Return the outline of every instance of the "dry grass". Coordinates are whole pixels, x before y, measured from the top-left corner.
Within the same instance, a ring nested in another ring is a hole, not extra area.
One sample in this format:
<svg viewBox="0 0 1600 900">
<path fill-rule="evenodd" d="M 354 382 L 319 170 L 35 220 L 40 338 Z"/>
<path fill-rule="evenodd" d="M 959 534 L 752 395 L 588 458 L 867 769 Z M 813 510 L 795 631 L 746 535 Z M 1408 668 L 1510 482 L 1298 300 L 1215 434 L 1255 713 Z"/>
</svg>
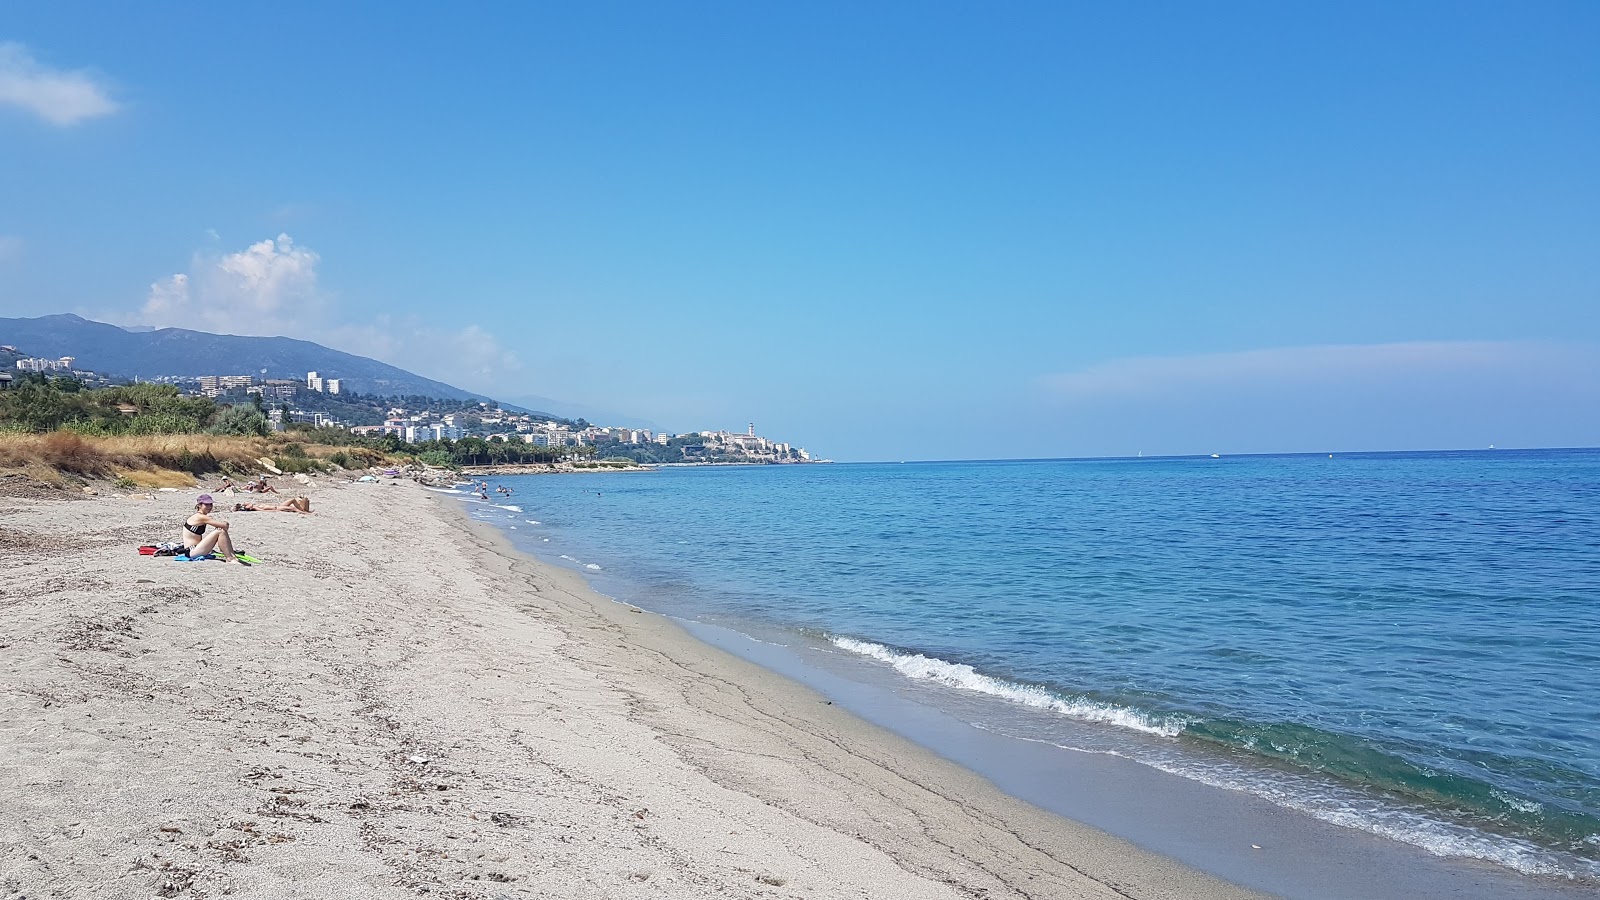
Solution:
<svg viewBox="0 0 1600 900">
<path fill-rule="evenodd" d="M 56 432 L 42 435 L 22 434 L 0 434 L 0 471 L 36 471 L 41 468 L 79 477 L 104 477 L 125 476 L 138 482 L 138 473 L 184 473 L 196 475 L 220 471 L 226 465 L 245 470 L 256 469 L 255 457 L 263 455 L 267 442 L 263 439 L 198 435 L 87 437 L 68 432 Z"/>
<path fill-rule="evenodd" d="M 284 449 L 294 441 L 279 437 L 266 438 L 202 435 L 171 435 L 92 437 L 65 431 L 40 435 L 0 433 L 0 473 L 25 474 L 36 480 L 59 483 L 61 474 L 86 478 L 125 478 L 142 487 L 186 487 L 194 484 L 194 476 L 223 472 L 239 475 L 260 473 L 259 457 L 285 461 Z M 336 455 L 353 467 L 384 464 L 391 460 L 385 454 L 365 448 L 304 445 L 298 452 L 301 459 L 326 460 Z"/>
<path fill-rule="evenodd" d="M 165 469 L 119 471 L 116 475 L 120 478 L 125 478 L 137 487 L 154 489 L 163 487 L 188 488 L 196 486 L 197 480 L 193 474 Z"/>
</svg>

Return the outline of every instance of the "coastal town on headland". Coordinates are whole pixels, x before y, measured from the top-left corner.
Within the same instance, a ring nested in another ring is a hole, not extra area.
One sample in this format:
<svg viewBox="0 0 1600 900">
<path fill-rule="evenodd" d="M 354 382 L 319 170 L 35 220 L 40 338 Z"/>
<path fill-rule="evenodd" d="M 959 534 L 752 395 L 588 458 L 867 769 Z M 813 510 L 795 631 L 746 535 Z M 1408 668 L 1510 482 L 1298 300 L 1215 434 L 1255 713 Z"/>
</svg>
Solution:
<svg viewBox="0 0 1600 900">
<path fill-rule="evenodd" d="M 446 453 L 453 461 L 495 465 L 512 465 L 588 459 L 642 465 L 761 465 L 829 462 L 796 445 L 757 434 L 753 422 L 743 431 L 707 430 L 676 433 L 636 427 L 603 425 L 505 405 L 487 399 L 450 399 L 412 395 L 383 395 L 353 392 L 344 379 L 309 370 L 302 379 L 270 378 L 250 374 L 165 375 L 132 379 L 120 379 L 80 368 L 76 356 L 30 357 L 10 345 L 0 346 L 0 365 L 10 358 L 12 371 L 0 374 L 0 391 L 29 380 L 79 390 L 110 387 L 131 382 L 170 386 L 179 396 L 210 399 L 220 407 L 239 407 L 257 410 L 265 420 L 264 433 L 340 432 L 392 449 L 402 444 L 440 461 Z"/>
</svg>

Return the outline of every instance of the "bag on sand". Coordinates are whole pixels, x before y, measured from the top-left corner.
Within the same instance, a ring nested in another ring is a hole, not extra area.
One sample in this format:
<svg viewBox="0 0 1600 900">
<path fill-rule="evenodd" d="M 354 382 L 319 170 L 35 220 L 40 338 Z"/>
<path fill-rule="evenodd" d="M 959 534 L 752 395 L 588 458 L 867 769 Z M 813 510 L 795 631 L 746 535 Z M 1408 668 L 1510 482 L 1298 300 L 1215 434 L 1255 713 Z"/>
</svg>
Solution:
<svg viewBox="0 0 1600 900">
<path fill-rule="evenodd" d="M 182 544 L 168 541 L 153 545 L 145 545 L 138 548 L 138 552 L 142 555 L 153 556 L 171 556 L 178 555 L 183 552 L 184 548 Z"/>
</svg>

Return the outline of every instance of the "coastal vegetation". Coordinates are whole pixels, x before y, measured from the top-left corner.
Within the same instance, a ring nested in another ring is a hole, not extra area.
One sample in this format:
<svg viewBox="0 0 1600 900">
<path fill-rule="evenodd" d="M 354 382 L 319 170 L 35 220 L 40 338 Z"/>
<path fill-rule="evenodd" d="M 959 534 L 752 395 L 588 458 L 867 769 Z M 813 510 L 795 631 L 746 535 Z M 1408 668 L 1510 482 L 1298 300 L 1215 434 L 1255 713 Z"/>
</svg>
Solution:
<svg viewBox="0 0 1600 900">
<path fill-rule="evenodd" d="M 594 454 L 593 448 L 557 448 L 474 437 L 407 444 L 394 434 L 372 437 L 357 435 L 343 429 L 292 422 L 283 432 L 271 432 L 261 400 L 231 404 L 182 394 L 174 385 L 136 384 L 85 390 L 75 379 L 28 375 L 0 394 L 0 474 L 21 474 L 57 484 L 63 477 L 108 478 L 143 486 L 169 486 L 212 473 L 245 474 L 260 470 L 258 459 L 268 457 L 285 473 L 416 463 L 438 467 L 546 464 Z"/>
<path fill-rule="evenodd" d="M 180 486 L 192 483 L 195 477 L 218 473 L 242 476 L 259 472 L 261 458 L 269 458 L 285 473 L 327 471 L 342 463 L 333 458 L 338 451 L 284 440 L 230 435 L 184 434 L 95 436 L 59 429 L 42 435 L 10 431 L 0 432 L 0 475 L 21 475 L 46 484 L 61 484 L 64 478 L 106 478 L 128 486 L 153 487 Z M 343 463 L 347 467 L 384 463 L 388 457 L 372 451 L 344 452 Z"/>
<path fill-rule="evenodd" d="M 260 408 L 248 405 L 242 408 L 219 405 L 209 398 L 184 396 L 174 385 L 132 384 L 85 390 L 74 378 L 29 374 L 0 395 L 0 427 L 10 432 L 41 433 L 62 430 L 93 436 L 192 434 L 203 433 L 266 436 L 267 420 Z"/>
</svg>

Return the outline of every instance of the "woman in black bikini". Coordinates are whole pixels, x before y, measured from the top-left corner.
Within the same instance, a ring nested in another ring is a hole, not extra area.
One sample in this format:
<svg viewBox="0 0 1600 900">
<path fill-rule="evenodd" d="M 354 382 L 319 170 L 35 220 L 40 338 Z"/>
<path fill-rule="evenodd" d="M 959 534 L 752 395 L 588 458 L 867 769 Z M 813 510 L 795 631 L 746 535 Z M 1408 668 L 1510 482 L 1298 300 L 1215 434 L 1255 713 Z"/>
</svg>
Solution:
<svg viewBox="0 0 1600 900">
<path fill-rule="evenodd" d="M 184 525 L 183 539 L 186 549 L 186 555 L 192 559 L 210 554 L 214 550 L 220 551 L 227 562 L 238 561 L 228 531 L 229 523 L 214 518 L 210 515 L 213 509 L 213 498 L 208 494 L 197 497 L 196 512 L 187 519 Z M 208 527 L 216 530 L 207 534 Z"/>
</svg>

